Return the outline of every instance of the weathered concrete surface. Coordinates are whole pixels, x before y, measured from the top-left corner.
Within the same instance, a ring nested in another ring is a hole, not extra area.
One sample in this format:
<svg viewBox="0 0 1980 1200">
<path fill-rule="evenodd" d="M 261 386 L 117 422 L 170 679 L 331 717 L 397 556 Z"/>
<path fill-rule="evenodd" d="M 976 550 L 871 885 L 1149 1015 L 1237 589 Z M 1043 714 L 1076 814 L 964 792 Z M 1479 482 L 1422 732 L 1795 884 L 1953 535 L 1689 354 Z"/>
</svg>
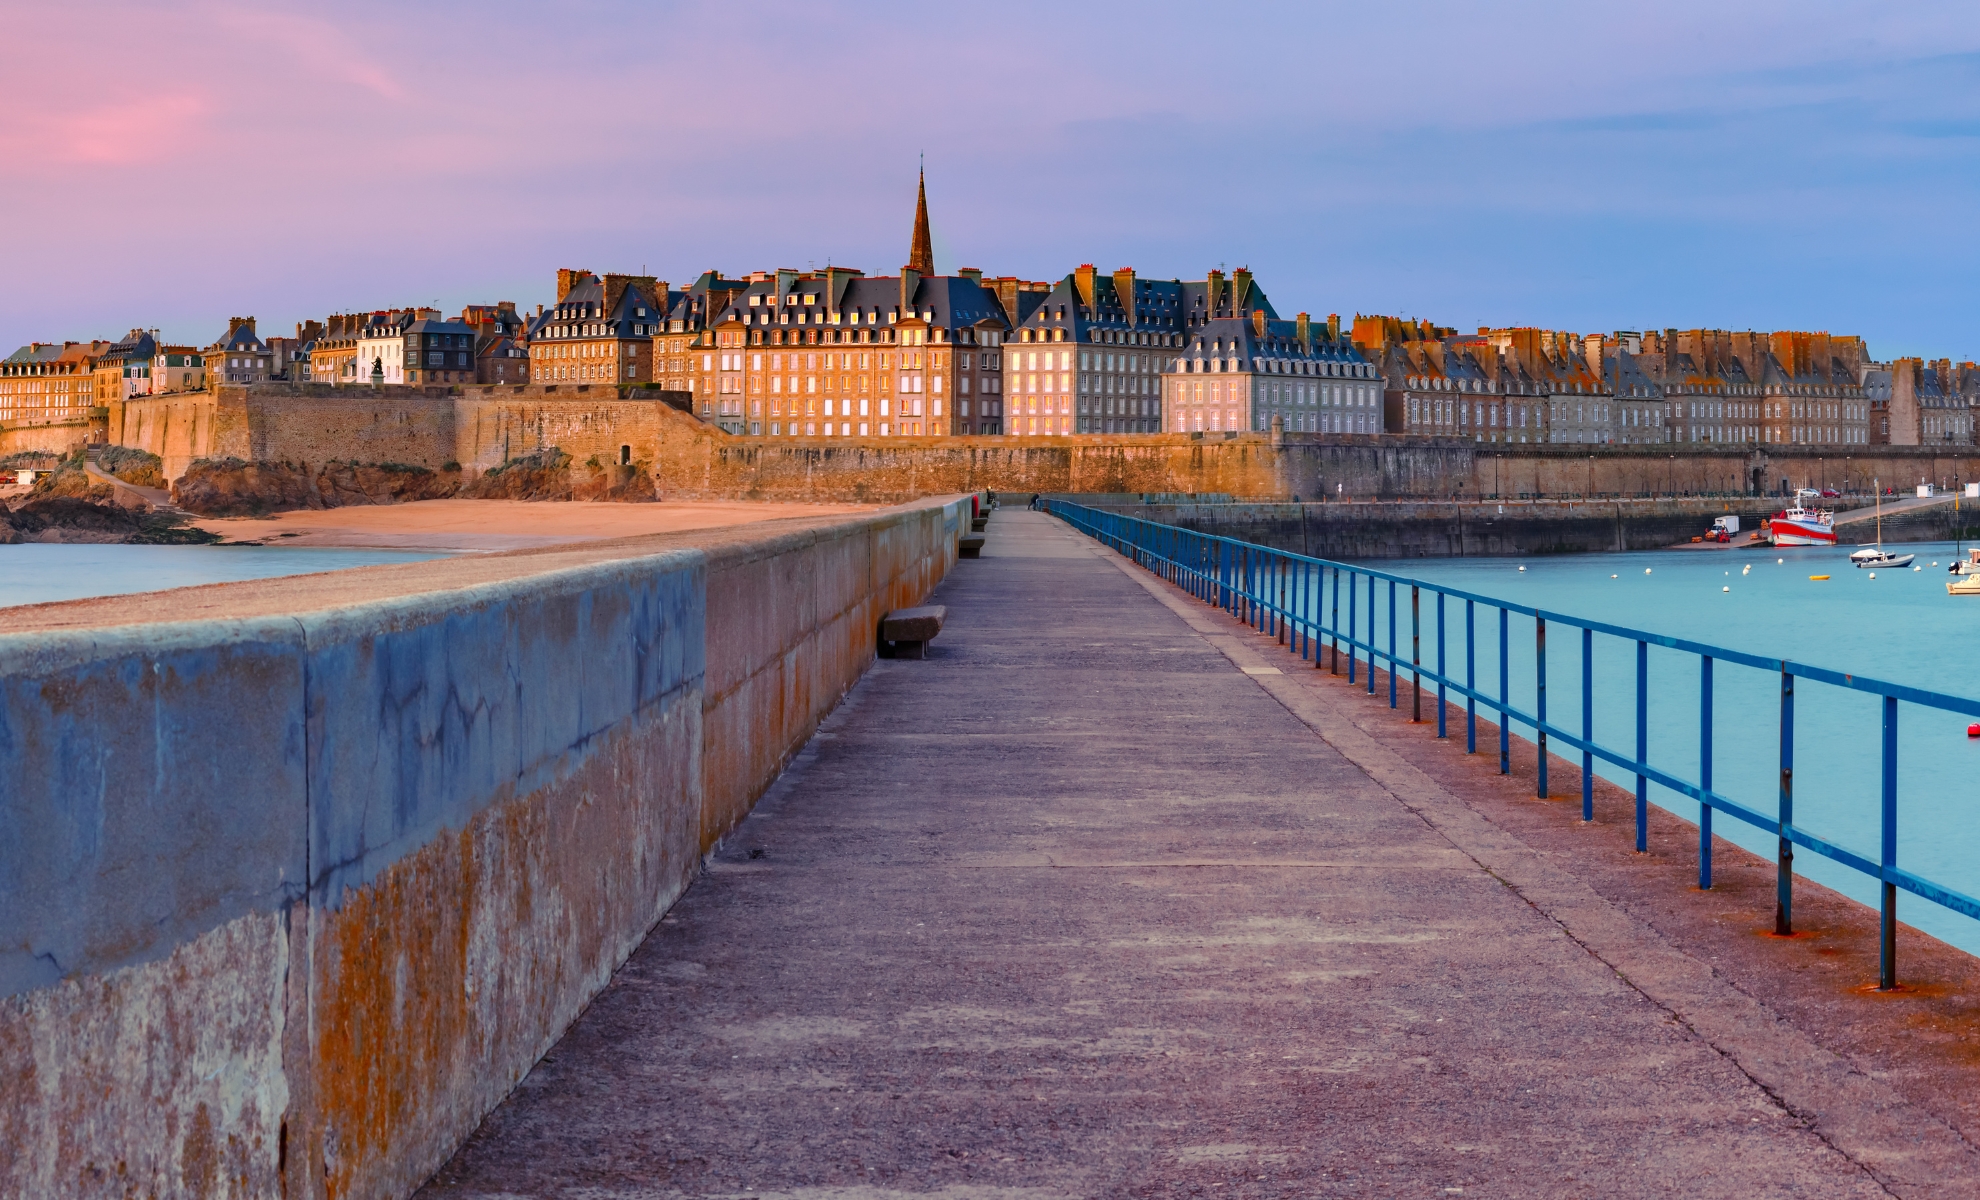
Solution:
<svg viewBox="0 0 1980 1200">
<path fill-rule="evenodd" d="M 690 880 L 706 847 L 732 827 L 873 656 L 880 613 L 921 598 L 951 564 L 967 498 L 850 518 L 788 522 L 447 562 L 13 610 L 0 646 L 0 833 L 0 965 L 0 1195 L 391 1197 L 417 1187 L 563 1030 Z"/>
<path fill-rule="evenodd" d="M 926 661 L 877 663 L 608 988 L 424 1193 L 433 1197 L 734 1195 L 827 1197 L 1184 1195 L 1885 1196 L 1878 1179 L 1716 1045 L 1636 986 L 1416 805 L 1319 736 L 1265 685 L 1290 664 L 1256 655 L 1242 663 L 1088 543 L 1042 516 L 1005 510 L 992 518 L 986 558 L 959 565 L 936 593 L 951 617 Z"/>
</svg>

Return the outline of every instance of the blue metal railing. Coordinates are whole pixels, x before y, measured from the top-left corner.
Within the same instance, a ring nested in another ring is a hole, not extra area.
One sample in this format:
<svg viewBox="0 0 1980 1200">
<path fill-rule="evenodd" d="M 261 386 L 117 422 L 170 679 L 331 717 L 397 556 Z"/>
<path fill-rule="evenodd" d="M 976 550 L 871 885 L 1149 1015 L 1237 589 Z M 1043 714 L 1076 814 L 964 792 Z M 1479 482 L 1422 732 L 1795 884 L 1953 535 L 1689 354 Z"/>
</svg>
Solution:
<svg viewBox="0 0 1980 1200">
<path fill-rule="evenodd" d="M 1980 718 L 1980 700 L 1958 697 L 1568 615 L 1368 568 L 1301 555 L 1052 499 L 1048 511 L 1208 604 L 1216 605 L 1286 644 L 1290 652 L 1338 675 L 1344 647 L 1350 685 L 1365 662 L 1366 690 L 1376 692 L 1375 667 L 1387 663 L 1389 707 L 1399 707 L 1399 676 L 1411 673 L 1413 719 L 1422 720 L 1423 681 L 1435 685 L 1437 737 L 1447 737 L 1447 701 L 1453 693 L 1464 701 L 1467 753 L 1477 751 L 1477 713 L 1481 708 L 1499 713 L 1499 773 L 1510 774 L 1510 734 L 1514 723 L 1532 728 L 1537 746 L 1537 796 L 1548 797 L 1549 743 L 1556 741 L 1580 753 L 1582 820 L 1593 820 L 1593 782 L 1598 758 L 1634 776 L 1635 850 L 1647 851 L 1648 789 L 1652 782 L 1699 802 L 1699 886 L 1712 887 L 1712 817 L 1719 811 L 1778 837 L 1775 928 L 1783 936 L 1793 933 L 1792 856 L 1797 845 L 1881 882 L 1880 988 L 1896 987 L 1896 893 L 1902 890 L 1969 917 L 1980 918 L 1980 901 L 1897 866 L 1898 702 Z M 1881 846 L 1877 861 L 1794 825 L 1794 684 L 1798 678 L 1881 697 Z M 1713 790 L 1713 726 L 1714 664 L 1724 662 L 1775 673 L 1779 676 L 1779 779 L 1775 813 L 1767 814 Z M 1678 651 L 1699 659 L 1700 707 L 1698 778 L 1686 779 L 1649 762 L 1648 656 L 1651 645 Z M 1634 748 L 1629 752 L 1600 743 L 1594 736 L 1593 638 L 1597 633 L 1635 643 Z M 1550 720 L 1546 655 L 1549 625 L 1581 630 L 1580 732 Z M 1531 713 L 1512 705 L 1508 621 L 1514 612 L 1533 618 L 1535 631 L 1535 701 Z M 1498 610 L 1498 695 L 1487 695 L 1476 683 L 1476 617 L 1479 606 Z M 1446 661 L 1446 600 L 1464 602 L 1464 678 L 1454 678 Z M 1434 596 L 1434 665 L 1423 664 L 1421 598 L 1426 591 Z M 1397 647 L 1397 589 L 1408 588 L 1410 642 L 1405 659 Z M 1386 584 L 1387 646 L 1377 640 L 1378 591 Z"/>
</svg>

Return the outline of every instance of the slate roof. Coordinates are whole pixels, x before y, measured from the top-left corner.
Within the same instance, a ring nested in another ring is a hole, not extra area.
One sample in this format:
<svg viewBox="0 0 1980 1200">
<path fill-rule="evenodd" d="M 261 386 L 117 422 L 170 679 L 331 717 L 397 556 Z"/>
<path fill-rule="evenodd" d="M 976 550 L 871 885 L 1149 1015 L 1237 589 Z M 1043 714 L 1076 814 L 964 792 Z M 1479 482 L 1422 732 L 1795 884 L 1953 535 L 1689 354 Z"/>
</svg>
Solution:
<svg viewBox="0 0 1980 1200">
<path fill-rule="evenodd" d="M 902 303 L 900 276 L 867 277 L 844 274 L 804 274 L 784 270 L 744 284 L 708 324 L 739 320 L 753 328 L 786 327 L 814 327 L 829 324 L 829 315 L 837 312 L 844 327 L 883 328 L 908 320 L 926 321 L 930 327 L 957 329 L 988 325 L 1002 331 L 1007 325 L 1001 305 L 992 289 L 967 276 L 921 276 L 905 307 Z M 860 314 L 857 327 L 843 319 L 850 313 Z"/>
</svg>

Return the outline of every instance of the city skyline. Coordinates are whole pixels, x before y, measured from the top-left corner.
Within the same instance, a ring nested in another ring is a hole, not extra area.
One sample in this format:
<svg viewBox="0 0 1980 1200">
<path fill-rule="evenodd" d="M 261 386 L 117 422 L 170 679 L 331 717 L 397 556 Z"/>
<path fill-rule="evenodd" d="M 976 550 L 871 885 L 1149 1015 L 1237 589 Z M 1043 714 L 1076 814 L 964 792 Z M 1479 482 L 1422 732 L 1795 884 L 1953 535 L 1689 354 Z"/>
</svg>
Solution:
<svg viewBox="0 0 1980 1200">
<path fill-rule="evenodd" d="M 878 275 L 899 269 L 904 191 L 926 153 L 936 266 L 1057 281 L 1085 261 L 1163 279 L 1249 265 L 1288 311 L 1401 314 L 1460 327 L 1525 325 L 1586 332 L 1653 326 L 1826 329 L 1865 337 L 1874 356 L 1980 357 L 1959 302 L 1975 251 L 1955 234 L 1973 201 L 1979 40 L 1944 6 L 1889 16 L 1864 4 L 1680 6 L 1631 15 L 1532 5 L 1487 21 L 1461 6 L 1419 5 L 1408 17 L 1337 7 L 1262 6 L 1224 24 L 1157 7 L 1145 22 L 1106 7 L 1055 16 L 1064 36 L 1036 44 L 947 13 L 788 7 L 757 10 L 439 6 L 394 16 L 399 36 L 379 36 L 383 12 L 358 4 L 339 21 L 223 3 L 175 11 L 90 4 L 15 17 L 28 42 L 53 46 L 87 28 L 93 53 L 23 62 L 1 85 L 0 137 L 17 179 L 3 203 L 15 286 L 0 301 L 0 342 L 118 337 L 135 325 L 204 345 L 243 312 L 272 332 L 337 311 L 550 300 L 544 280 L 574 261 L 681 282 L 701 272 L 850 265 Z M 1100 54 L 1120 70 L 1077 68 Z M 746 64 L 719 47 L 749 46 Z"/>
</svg>

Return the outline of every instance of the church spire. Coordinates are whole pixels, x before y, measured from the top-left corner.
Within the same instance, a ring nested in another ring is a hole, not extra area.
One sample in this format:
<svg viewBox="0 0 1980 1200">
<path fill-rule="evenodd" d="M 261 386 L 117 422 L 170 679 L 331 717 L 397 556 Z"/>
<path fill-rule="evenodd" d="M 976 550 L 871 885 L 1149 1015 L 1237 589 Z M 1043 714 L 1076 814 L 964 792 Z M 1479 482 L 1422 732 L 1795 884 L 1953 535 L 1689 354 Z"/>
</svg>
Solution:
<svg viewBox="0 0 1980 1200">
<path fill-rule="evenodd" d="M 921 174 L 910 256 L 907 267 L 925 277 L 935 275 L 926 199 L 925 168 Z"/>
</svg>

